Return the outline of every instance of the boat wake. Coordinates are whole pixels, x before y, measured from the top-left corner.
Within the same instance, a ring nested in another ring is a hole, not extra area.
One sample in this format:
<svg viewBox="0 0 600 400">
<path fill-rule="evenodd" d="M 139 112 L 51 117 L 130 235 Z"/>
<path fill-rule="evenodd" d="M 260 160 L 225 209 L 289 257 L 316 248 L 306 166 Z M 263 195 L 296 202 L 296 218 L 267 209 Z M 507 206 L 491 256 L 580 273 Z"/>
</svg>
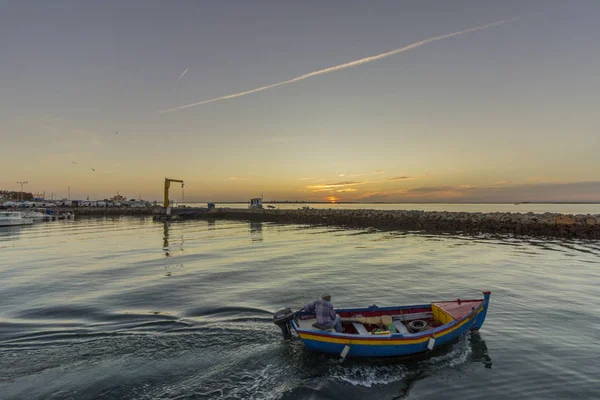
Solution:
<svg viewBox="0 0 600 400">
<path fill-rule="evenodd" d="M 376 385 L 385 385 L 397 382 L 404 382 L 409 384 L 428 372 L 457 367 L 468 363 L 473 352 L 471 344 L 471 336 L 466 334 L 448 348 L 436 351 L 434 355 L 426 354 L 410 358 L 394 359 L 371 360 L 364 364 L 359 360 L 353 360 L 353 363 L 341 364 L 333 368 L 329 378 L 333 380 L 347 383 L 356 386 L 370 388 Z"/>
<path fill-rule="evenodd" d="M 455 342 L 447 353 L 436 355 L 423 362 L 424 366 L 431 370 L 437 370 L 456 367 L 464 364 L 469 361 L 470 356 L 473 352 L 471 341 L 471 334 L 462 336 L 456 343 Z"/>
<path fill-rule="evenodd" d="M 376 385 L 384 385 L 399 381 L 403 381 L 408 375 L 408 369 L 401 365 L 394 366 L 353 366 L 346 368 L 341 367 L 338 369 L 331 372 L 330 379 L 348 383 L 354 386 L 361 386 L 370 388 Z"/>
</svg>

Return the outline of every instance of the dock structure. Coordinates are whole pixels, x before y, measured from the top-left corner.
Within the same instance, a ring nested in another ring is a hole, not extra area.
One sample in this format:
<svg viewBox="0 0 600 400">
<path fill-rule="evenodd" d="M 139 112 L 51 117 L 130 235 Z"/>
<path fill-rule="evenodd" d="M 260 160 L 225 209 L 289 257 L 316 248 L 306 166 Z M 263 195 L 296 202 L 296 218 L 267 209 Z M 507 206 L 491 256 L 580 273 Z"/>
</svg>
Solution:
<svg viewBox="0 0 600 400">
<path fill-rule="evenodd" d="M 286 209 L 228 208 L 217 208 L 212 207 L 194 208 L 190 207 L 172 208 L 172 215 L 166 215 L 164 207 L 116 208 L 72 208 L 59 209 L 60 212 L 70 211 L 80 218 L 132 216 L 153 216 L 156 221 L 178 221 L 200 219 L 218 220 L 217 219 L 290 224 L 303 224 L 336 226 L 352 228 L 369 228 L 440 233 L 468 233 L 510 234 L 528 236 L 588 239 L 600 239 L 600 214 L 573 215 L 552 213 L 537 214 L 533 213 L 509 213 L 493 212 L 489 213 L 441 212 L 410 210 L 393 210 L 349 209 L 343 210 L 303 208 L 294 210 Z"/>
<path fill-rule="evenodd" d="M 451 212 L 438 212 L 411 210 L 374 210 L 366 209 L 344 210 L 306 208 L 295 210 L 224 208 L 216 208 L 209 211 L 195 213 L 189 209 L 185 215 L 174 215 L 173 220 L 196 219 L 223 219 L 298 224 L 327 225 L 354 228 L 374 228 L 379 229 L 417 231 L 440 233 L 476 233 L 509 234 L 531 236 L 592 239 L 600 239 L 600 215 L 567 215 L 552 213 L 537 214 L 531 213 L 503 213 L 499 212 L 485 213 Z"/>
</svg>

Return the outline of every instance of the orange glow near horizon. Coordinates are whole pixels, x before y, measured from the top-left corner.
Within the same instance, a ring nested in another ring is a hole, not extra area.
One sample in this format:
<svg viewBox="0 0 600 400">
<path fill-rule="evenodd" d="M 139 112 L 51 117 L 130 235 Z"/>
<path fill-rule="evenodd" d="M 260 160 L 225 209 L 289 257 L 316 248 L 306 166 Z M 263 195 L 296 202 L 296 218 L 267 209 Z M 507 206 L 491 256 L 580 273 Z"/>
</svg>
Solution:
<svg viewBox="0 0 600 400">
<path fill-rule="evenodd" d="M 340 198 L 333 196 L 329 196 L 325 199 L 328 199 L 326 200 L 332 203 L 335 203 L 339 201 L 340 199 Z"/>
</svg>

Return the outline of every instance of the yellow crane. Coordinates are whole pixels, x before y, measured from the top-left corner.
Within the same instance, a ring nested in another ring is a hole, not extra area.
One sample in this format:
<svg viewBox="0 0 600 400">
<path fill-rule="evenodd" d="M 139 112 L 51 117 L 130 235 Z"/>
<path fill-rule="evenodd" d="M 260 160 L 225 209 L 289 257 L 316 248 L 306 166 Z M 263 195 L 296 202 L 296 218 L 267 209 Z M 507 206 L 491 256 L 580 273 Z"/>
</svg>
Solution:
<svg viewBox="0 0 600 400">
<path fill-rule="evenodd" d="M 173 179 L 165 178 L 164 185 L 164 207 L 167 208 L 169 207 L 169 193 L 170 183 L 173 182 L 177 182 L 181 183 L 182 189 L 184 186 L 184 181 L 182 180 Z"/>
</svg>

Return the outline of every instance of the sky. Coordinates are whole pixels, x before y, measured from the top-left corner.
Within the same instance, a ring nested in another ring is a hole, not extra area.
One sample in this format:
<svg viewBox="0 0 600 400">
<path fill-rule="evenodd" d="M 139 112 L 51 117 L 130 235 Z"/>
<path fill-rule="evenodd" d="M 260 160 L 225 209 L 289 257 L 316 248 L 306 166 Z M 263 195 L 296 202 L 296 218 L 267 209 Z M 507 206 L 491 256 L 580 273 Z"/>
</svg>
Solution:
<svg viewBox="0 0 600 400">
<path fill-rule="evenodd" d="M 0 0 L 0 190 L 20 190 L 19 182 L 26 181 L 24 191 L 59 197 L 102 199 L 116 195 L 161 200 L 164 177 L 185 180 L 185 201 L 244 201 L 264 194 L 264 200 L 430 202 L 600 201 L 600 78 L 600 3 L 596 0 L 478 0 L 306 1 L 103 1 L 99 2 Z M 171 198 L 182 200 L 181 188 L 174 184 Z"/>
</svg>

